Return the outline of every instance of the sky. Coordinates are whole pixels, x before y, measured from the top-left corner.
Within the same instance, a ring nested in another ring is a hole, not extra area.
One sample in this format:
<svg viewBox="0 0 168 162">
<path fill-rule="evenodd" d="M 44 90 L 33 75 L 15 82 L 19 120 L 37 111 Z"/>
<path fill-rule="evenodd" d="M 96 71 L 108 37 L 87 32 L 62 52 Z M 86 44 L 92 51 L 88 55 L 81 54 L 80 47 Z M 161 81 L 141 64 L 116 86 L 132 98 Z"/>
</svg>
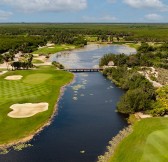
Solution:
<svg viewBox="0 0 168 162">
<path fill-rule="evenodd" d="M 0 0 L 0 22 L 57 22 L 61 23 L 76 22 L 80 23 L 85 22 L 92 23 L 90 22 L 96 23 L 100 22 L 105 23 L 132 23 L 130 22 L 139 23 L 143 22 L 156 23 L 162 22 L 164 23 L 168 23 L 168 0 Z"/>
</svg>

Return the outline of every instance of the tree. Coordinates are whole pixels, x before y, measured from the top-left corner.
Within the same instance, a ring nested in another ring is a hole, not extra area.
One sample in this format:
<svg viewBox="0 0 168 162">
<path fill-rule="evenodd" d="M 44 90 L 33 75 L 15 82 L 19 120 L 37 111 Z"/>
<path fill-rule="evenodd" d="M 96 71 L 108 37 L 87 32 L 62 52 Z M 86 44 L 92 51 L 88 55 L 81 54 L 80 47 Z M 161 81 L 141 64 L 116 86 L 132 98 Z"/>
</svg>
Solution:
<svg viewBox="0 0 168 162">
<path fill-rule="evenodd" d="M 120 39 L 118 35 L 116 38 L 119 43 Z"/>
<path fill-rule="evenodd" d="M 110 37 L 110 42 L 113 42 L 113 35 L 110 35 L 109 39 Z"/>
<path fill-rule="evenodd" d="M 135 56 L 137 55 L 130 55 L 128 58 L 127 62 L 126 63 L 129 67 L 136 66 L 138 66 L 140 63 L 139 59 Z"/>
<path fill-rule="evenodd" d="M 3 57 L 0 53 L 0 64 L 4 62 Z"/>
<path fill-rule="evenodd" d="M 53 60 L 52 65 L 53 65 L 57 68 L 60 69 L 64 69 L 64 66 L 58 62 L 54 61 Z"/>
<path fill-rule="evenodd" d="M 149 95 L 148 93 L 143 91 L 143 89 L 139 88 L 135 88 L 137 89 L 130 90 L 123 96 L 117 106 L 118 111 L 121 113 L 128 114 L 140 111 L 142 111 L 150 109 L 151 104 L 151 100 L 149 100 Z"/>
<path fill-rule="evenodd" d="M 12 62 L 14 58 L 13 54 L 8 53 L 4 53 L 6 54 L 3 54 L 3 60 L 5 61 L 7 68 L 8 71 L 9 69 L 9 63 L 11 60 Z"/>
<path fill-rule="evenodd" d="M 33 67 L 32 61 L 33 59 L 33 55 L 31 54 L 27 54 L 23 56 L 25 57 L 24 61 L 16 61 L 11 64 L 12 68 L 17 69 L 18 70 L 22 68 L 23 69 L 28 69 Z"/>
</svg>

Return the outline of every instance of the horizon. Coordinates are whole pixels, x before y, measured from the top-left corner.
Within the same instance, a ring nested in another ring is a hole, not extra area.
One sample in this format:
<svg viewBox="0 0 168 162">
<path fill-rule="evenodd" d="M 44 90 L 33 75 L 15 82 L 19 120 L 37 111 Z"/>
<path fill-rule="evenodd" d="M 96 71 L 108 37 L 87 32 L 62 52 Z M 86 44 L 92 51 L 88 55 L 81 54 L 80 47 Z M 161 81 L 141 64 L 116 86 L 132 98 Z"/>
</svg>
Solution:
<svg viewBox="0 0 168 162">
<path fill-rule="evenodd" d="M 168 22 L 0 22 L 0 24 L 105 24 L 105 25 L 107 24 L 111 24 L 115 25 L 120 24 L 118 25 L 123 24 L 127 24 L 125 25 L 130 24 L 152 24 L 150 25 L 155 24 L 157 25 L 162 24 L 166 24 L 164 25 L 168 24 Z"/>
</svg>

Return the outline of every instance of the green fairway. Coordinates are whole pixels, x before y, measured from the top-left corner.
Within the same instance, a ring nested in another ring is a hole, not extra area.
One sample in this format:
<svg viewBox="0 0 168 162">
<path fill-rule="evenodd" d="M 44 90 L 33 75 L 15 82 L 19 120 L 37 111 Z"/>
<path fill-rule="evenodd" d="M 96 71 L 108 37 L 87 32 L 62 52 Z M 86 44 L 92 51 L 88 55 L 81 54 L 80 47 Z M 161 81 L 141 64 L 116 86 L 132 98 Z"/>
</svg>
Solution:
<svg viewBox="0 0 168 162">
<path fill-rule="evenodd" d="M 55 104 L 60 94 L 60 88 L 69 82 L 73 79 L 73 75 L 70 73 L 62 71 L 58 71 L 54 68 L 49 66 L 50 67 L 42 67 L 37 70 L 25 70 L 10 72 L 0 77 L 0 144 L 8 143 L 28 136 L 33 133 L 41 127 L 51 116 L 53 112 Z M 32 117 L 23 119 L 14 119 L 7 116 L 7 114 L 11 111 L 10 106 L 17 103 L 38 103 L 41 102 L 45 102 L 49 103 L 49 110 L 45 112 L 40 113 Z M 10 75 L 22 75 L 23 77 L 21 80 L 15 81 L 6 80 L 3 78 Z"/>
<path fill-rule="evenodd" d="M 132 48 L 138 49 L 140 46 L 140 44 L 136 43 L 127 43 L 125 44 Z"/>
<path fill-rule="evenodd" d="M 147 137 L 146 145 L 144 149 L 144 154 L 143 152 L 142 160 L 140 161 L 144 162 L 148 161 L 155 162 L 167 162 L 168 160 L 168 136 L 167 138 L 168 133 L 168 129 L 164 129 L 166 130 L 156 131 L 150 134 L 148 138 Z"/>
<path fill-rule="evenodd" d="M 134 125 L 134 129 L 133 133 L 123 140 L 117 149 L 114 155 L 111 159 L 110 161 L 113 162 L 167 162 L 168 160 L 168 118 L 150 118 L 148 119 L 144 119 Z"/>
<path fill-rule="evenodd" d="M 45 47 L 41 48 L 36 51 L 33 52 L 33 54 L 52 54 L 63 51 L 75 49 L 75 46 L 74 45 L 70 45 L 67 44 L 63 45 L 56 45 L 52 47 Z"/>
<path fill-rule="evenodd" d="M 33 59 L 32 63 L 36 64 L 45 63 L 42 61 L 37 59 Z"/>
</svg>

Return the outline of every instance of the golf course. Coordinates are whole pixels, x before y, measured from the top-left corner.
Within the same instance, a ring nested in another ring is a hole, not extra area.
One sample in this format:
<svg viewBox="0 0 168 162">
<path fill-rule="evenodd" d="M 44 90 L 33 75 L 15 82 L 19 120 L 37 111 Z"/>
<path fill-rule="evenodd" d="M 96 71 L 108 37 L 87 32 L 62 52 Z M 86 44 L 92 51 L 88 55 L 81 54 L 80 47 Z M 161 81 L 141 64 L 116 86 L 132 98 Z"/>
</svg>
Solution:
<svg viewBox="0 0 168 162">
<path fill-rule="evenodd" d="M 167 137 L 168 131 L 168 118 L 147 118 L 149 119 L 144 119 L 135 123 L 133 127 L 133 133 L 131 134 L 122 141 L 116 150 L 113 157 L 109 160 L 112 162 L 122 162 L 120 161 L 129 162 L 167 162 L 168 160 L 168 135 Z"/>
<path fill-rule="evenodd" d="M 33 52 L 34 54 L 38 53 L 39 54 L 52 54 L 63 51 L 72 50 L 76 48 L 76 46 L 75 45 L 63 44 L 61 45 L 54 45 L 50 47 L 43 47 L 39 49 L 38 50 Z"/>
<path fill-rule="evenodd" d="M 8 144 L 10 143 L 22 141 L 22 139 L 26 138 L 33 135 L 43 126 L 49 121 L 53 113 L 56 108 L 56 104 L 59 98 L 61 91 L 61 87 L 62 87 L 71 82 L 73 78 L 73 74 L 67 72 L 54 70 L 56 69 L 51 66 L 42 66 L 35 70 L 29 70 L 11 71 L 1 76 L 0 77 L 0 90 L 1 88 L 0 98 L 0 145 Z M 44 112 L 40 112 L 31 117 L 16 119 L 6 115 L 12 111 L 10 107 L 15 104 L 24 104 L 27 103 L 46 103 L 46 105 L 49 105 Z M 19 80 L 6 80 L 5 78 L 8 76 L 14 76 L 19 75 L 23 77 Z"/>
</svg>

